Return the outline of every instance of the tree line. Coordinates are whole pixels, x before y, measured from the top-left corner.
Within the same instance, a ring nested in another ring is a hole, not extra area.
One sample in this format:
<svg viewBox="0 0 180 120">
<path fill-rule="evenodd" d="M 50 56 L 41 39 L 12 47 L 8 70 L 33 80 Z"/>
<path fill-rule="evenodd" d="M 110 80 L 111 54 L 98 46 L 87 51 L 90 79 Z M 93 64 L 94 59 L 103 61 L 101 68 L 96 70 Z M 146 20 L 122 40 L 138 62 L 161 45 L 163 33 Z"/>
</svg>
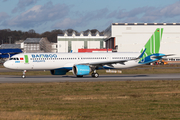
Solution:
<svg viewBox="0 0 180 120">
<path fill-rule="evenodd" d="M 7 29 L 4 29 L 0 30 L 0 44 L 9 44 L 9 43 L 13 44 L 17 41 L 22 40 L 26 40 L 26 38 L 36 38 L 47 37 L 50 42 L 52 42 L 56 43 L 57 41 L 57 35 L 60 34 L 64 34 L 65 31 L 69 32 L 67 33 L 72 33 L 74 30 L 76 33 L 80 33 L 78 31 L 71 29 L 63 30 L 59 29 L 57 30 L 47 31 L 41 34 L 34 32 L 36 31 L 32 29 L 28 31 L 24 32 L 20 30 L 16 31 L 18 30 L 11 31 L 13 30 Z M 96 29 L 89 30 L 89 29 L 85 31 L 83 31 L 85 35 L 86 34 L 90 31 L 93 35 L 94 34 L 98 31 L 101 34 L 103 34 L 103 32 L 104 31 L 100 32 Z"/>
</svg>

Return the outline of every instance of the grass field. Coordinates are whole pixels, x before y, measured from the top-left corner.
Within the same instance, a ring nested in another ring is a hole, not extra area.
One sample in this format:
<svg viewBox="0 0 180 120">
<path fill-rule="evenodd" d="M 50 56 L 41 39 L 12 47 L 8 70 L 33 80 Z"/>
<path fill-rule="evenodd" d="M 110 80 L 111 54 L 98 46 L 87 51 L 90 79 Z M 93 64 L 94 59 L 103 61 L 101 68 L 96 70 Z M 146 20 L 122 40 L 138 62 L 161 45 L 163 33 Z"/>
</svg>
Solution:
<svg viewBox="0 0 180 120">
<path fill-rule="evenodd" d="M 0 84 L 0 119 L 21 120 L 29 119 L 44 120 L 44 119 L 51 120 L 59 119 L 66 120 L 108 120 L 117 120 L 121 119 L 126 120 L 130 119 L 137 120 L 168 119 L 180 119 L 180 81 L 171 81 L 154 80 L 150 81 L 130 81 L 88 82 L 76 82 L 71 83 L 67 82 L 61 83 L 24 83 L 4 84 Z"/>
</svg>

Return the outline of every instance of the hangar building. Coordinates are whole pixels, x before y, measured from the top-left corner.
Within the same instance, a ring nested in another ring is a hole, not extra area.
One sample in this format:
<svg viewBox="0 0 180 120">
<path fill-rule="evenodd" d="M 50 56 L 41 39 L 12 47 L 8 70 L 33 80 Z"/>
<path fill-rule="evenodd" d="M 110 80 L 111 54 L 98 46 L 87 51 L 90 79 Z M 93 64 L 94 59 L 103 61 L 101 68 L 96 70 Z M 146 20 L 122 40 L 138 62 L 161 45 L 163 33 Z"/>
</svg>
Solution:
<svg viewBox="0 0 180 120">
<path fill-rule="evenodd" d="M 116 52 L 140 52 L 140 51 L 154 32 L 156 29 L 157 28 L 164 28 L 163 35 L 160 48 L 160 53 L 169 54 L 175 54 L 174 56 L 170 56 L 178 60 L 180 60 L 180 23 L 113 23 L 105 30 L 104 34 L 106 38 L 105 40 L 107 49 L 108 48 L 115 49 L 118 51 Z"/>
<path fill-rule="evenodd" d="M 42 37 L 44 38 L 28 38 L 24 41 L 22 47 L 23 45 L 24 50 L 24 53 L 29 53 L 38 52 L 42 53 L 43 52 L 53 52 L 51 51 L 52 49 L 51 43 L 48 41 L 47 37 Z"/>
<path fill-rule="evenodd" d="M 68 33 L 67 31 L 63 34 L 59 34 L 57 37 L 57 48 L 58 52 L 78 52 L 78 49 L 100 49 L 105 48 L 104 36 L 100 34 L 99 34 L 98 30 L 95 34 L 92 34 L 89 30 L 88 34 L 84 34 L 82 31 L 80 34 L 75 32 L 74 30 L 72 33 Z"/>
</svg>

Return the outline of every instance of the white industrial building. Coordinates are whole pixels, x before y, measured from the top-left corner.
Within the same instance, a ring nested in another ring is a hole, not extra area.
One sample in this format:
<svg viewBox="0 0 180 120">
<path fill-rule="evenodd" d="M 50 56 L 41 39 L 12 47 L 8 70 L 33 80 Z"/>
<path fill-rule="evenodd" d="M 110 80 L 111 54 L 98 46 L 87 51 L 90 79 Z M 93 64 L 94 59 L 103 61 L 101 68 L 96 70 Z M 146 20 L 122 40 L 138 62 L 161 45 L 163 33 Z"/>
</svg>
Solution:
<svg viewBox="0 0 180 120">
<path fill-rule="evenodd" d="M 171 56 L 171 58 L 175 58 L 178 60 L 180 60 L 180 23 L 113 23 L 106 29 L 104 34 L 106 38 L 105 40 L 106 44 L 106 47 L 109 48 L 116 49 L 118 53 L 119 52 L 140 52 L 141 48 L 145 45 L 148 40 L 157 28 L 164 28 L 160 49 L 160 53 L 169 54 L 176 54 L 173 56 Z"/>
<path fill-rule="evenodd" d="M 174 58 L 174 60 L 180 60 L 180 23 L 113 23 L 105 30 L 104 35 L 100 35 L 98 31 L 94 34 L 93 35 L 90 31 L 88 34 L 80 33 L 76 33 L 75 31 L 71 33 L 66 32 L 62 35 L 58 35 L 57 38 L 57 52 L 78 52 L 78 49 L 93 49 L 91 48 L 99 49 L 106 48 L 113 49 L 113 51 L 122 52 L 140 52 L 140 51 L 144 46 L 154 32 L 157 28 L 164 28 L 163 33 L 160 49 L 160 53 L 169 54 L 176 54 L 173 56 L 168 57 L 170 58 Z"/>
<path fill-rule="evenodd" d="M 23 42 L 22 42 L 21 46 L 23 46 L 24 52 L 25 53 L 29 53 L 38 52 L 42 53 L 43 52 L 52 52 L 52 46 L 51 44 L 46 37 L 42 37 L 44 38 L 28 38 Z"/>
<path fill-rule="evenodd" d="M 93 49 L 91 48 L 100 49 L 105 48 L 105 43 L 104 41 L 105 37 L 103 35 L 99 34 L 98 30 L 95 34 L 92 34 L 89 30 L 88 34 L 84 34 L 82 31 L 80 34 L 74 32 L 70 33 L 66 32 L 62 35 L 58 35 L 57 38 L 57 48 L 58 52 L 78 52 L 78 49 Z"/>
</svg>

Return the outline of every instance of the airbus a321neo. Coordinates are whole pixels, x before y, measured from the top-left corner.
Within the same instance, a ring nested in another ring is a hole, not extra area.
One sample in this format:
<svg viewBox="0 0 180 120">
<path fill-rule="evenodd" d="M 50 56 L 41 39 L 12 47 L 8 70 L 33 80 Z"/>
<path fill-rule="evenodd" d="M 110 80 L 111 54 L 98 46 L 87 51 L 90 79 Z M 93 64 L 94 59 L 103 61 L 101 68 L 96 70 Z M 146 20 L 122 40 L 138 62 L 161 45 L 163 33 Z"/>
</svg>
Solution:
<svg viewBox="0 0 180 120">
<path fill-rule="evenodd" d="M 7 68 L 17 70 L 23 70 L 23 74 L 22 77 L 25 78 L 25 74 L 26 70 L 50 70 L 51 74 L 54 75 L 65 75 L 68 71 L 72 70 L 73 74 L 77 76 L 78 77 L 83 77 L 83 75 L 89 75 L 91 72 L 91 76 L 96 78 L 100 75 L 96 72 L 96 70 L 103 69 L 122 69 L 126 68 L 133 67 L 149 63 L 162 59 L 162 57 L 167 55 L 159 53 L 161 38 L 162 40 L 163 28 L 157 28 L 143 48 L 141 49 L 140 53 L 120 53 L 116 52 L 112 53 L 108 52 L 106 53 L 23 53 L 12 56 L 12 57 L 3 64 Z"/>
</svg>

